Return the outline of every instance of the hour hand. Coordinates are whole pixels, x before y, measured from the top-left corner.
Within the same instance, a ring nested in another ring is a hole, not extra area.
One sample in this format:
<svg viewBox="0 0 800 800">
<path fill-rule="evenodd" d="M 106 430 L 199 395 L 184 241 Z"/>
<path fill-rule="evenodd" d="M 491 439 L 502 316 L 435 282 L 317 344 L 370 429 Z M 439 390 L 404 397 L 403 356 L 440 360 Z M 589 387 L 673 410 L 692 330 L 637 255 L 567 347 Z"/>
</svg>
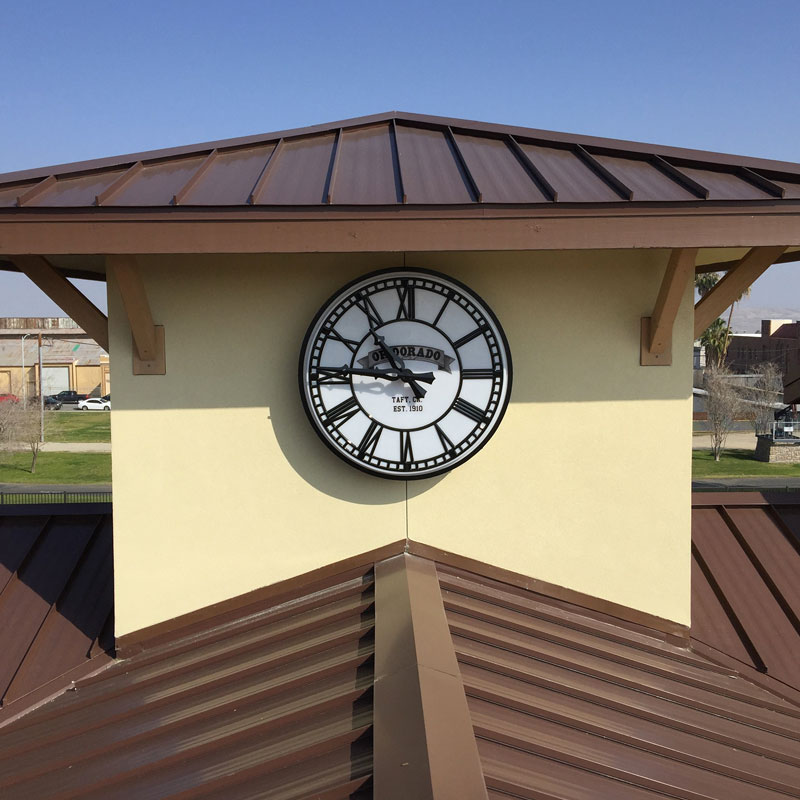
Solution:
<svg viewBox="0 0 800 800">
<path fill-rule="evenodd" d="M 339 378 L 343 378 L 349 375 L 354 375 L 380 378 L 390 381 L 408 381 L 412 380 L 430 384 L 435 380 L 435 376 L 432 372 L 416 373 L 404 369 L 400 370 L 394 369 L 384 370 L 372 368 L 352 368 L 346 365 L 335 368 L 320 367 L 319 372 L 311 374 L 309 378 L 323 382 L 331 382 Z M 424 389 L 421 394 L 416 396 L 424 397 Z"/>
<path fill-rule="evenodd" d="M 406 377 L 400 378 L 409 385 L 416 397 L 423 398 L 427 392 L 414 380 L 414 374 L 405 369 L 405 363 L 401 356 L 393 352 L 391 348 L 386 343 L 384 337 L 373 329 L 371 330 L 375 343 L 382 348 L 390 364 L 397 370 L 406 373 Z"/>
</svg>

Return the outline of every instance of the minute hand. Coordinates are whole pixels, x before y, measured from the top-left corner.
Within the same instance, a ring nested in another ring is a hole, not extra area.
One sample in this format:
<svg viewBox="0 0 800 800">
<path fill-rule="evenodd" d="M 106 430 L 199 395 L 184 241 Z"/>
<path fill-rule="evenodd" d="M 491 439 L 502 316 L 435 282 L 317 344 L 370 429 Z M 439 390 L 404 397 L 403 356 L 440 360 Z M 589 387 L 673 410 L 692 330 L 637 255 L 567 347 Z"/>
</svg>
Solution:
<svg viewBox="0 0 800 800">
<path fill-rule="evenodd" d="M 424 398 L 427 392 L 410 376 L 414 374 L 406 370 L 404 360 L 400 356 L 395 354 L 388 345 L 386 345 L 385 338 L 374 330 L 371 330 L 376 344 L 382 348 L 385 353 L 390 364 L 397 370 L 406 374 L 401 379 L 408 384 L 416 397 Z"/>
</svg>

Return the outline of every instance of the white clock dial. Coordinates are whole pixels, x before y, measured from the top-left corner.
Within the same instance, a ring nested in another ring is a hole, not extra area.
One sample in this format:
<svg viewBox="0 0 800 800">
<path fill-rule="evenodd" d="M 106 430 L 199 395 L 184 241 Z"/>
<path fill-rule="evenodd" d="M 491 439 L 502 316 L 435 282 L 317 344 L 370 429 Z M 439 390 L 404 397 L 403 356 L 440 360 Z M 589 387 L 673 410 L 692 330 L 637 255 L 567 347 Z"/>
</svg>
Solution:
<svg viewBox="0 0 800 800">
<path fill-rule="evenodd" d="M 507 407 L 511 383 L 511 358 L 503 329 L 487 305 L 461 283 L 433 271 L 405 268 L 372 273 L 344 287 L 321 308 L 306 334 L 300 357 L 300 386 L 304 407 L 318 435 L 338 455 L 356 467 L 383 477 L 402 479 L 429 477 L 447 471 L 469 458 L 486 443 L 496 429 Z"/>
</svg>

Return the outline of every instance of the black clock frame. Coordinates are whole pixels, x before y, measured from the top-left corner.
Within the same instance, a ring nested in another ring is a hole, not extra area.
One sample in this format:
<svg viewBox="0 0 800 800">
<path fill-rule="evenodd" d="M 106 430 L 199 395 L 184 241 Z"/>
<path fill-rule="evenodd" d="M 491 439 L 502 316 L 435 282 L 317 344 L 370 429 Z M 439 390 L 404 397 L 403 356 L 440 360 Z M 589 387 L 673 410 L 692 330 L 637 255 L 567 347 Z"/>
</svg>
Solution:
<svg viewBox="0 0 800 800">
<path fill-rule="evenodd" d="M 426 268 L 395 266 L 367 273 L 351 280 L 327 298 L 309 324 L 301 345 L 298 369 L 298 386 L 304 411 L 313 430 L 328 449 L 348 465 L 371 476 L 391 480 L 419 480 L 438 477 L 465 463 L 480 451 L 492 437 L 501 423 L 507 409 L 512 390 L 513 372 L 511 352 L 505 332 L 496 315 L 479 294 L 459 280 L 440 272 Z M 504 399 L 493 416 L 495 420 L 491 431 L 464 457 L 452 464 L 421 474 L 410 472 L 380 472 L 355 459 L 348 458 L 320 429 L 317 422 L 318 416 L 310 407 L 306 395 L 306 380 L 304 362 L 311 335 L 324 313 L 329 310 L 337 298 L 347 297 L 348 292 L 356 285 L 366 281 L 380 280 L 380 276 L 398 272 L 413 273 L 449 283 L 460 289 L 466 297 L 474 297 L 479 303 L 483 314 L 490 319 L 502 343 L 506 359 L 506 390 Z"/>
</svg>

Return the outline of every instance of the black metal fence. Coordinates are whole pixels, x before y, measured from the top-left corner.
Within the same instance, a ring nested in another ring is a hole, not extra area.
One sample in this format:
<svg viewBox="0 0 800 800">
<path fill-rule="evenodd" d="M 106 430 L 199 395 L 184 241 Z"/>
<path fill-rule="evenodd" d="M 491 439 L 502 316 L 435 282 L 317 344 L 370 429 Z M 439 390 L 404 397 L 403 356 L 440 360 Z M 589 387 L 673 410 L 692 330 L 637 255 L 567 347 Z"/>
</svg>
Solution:
<svg viewBox="0 0 800 800">
<path fill-rule="evenodd" d="M 68 491 L 56 491 L 8 492 L 0 491 L 0 505 L 72 503 L 111 503 L 113 493 L 104 491 L 94 492 Z"/>
</svg>

